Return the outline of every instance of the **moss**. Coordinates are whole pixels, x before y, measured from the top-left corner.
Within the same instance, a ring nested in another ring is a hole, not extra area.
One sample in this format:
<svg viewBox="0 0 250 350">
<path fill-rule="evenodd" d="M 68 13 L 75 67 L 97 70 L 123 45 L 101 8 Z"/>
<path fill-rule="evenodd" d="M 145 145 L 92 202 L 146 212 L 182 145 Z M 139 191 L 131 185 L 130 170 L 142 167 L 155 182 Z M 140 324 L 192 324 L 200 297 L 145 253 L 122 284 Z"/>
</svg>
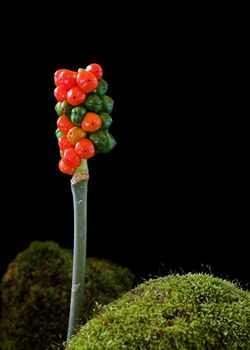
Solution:
<svg viewBox="0 0 250 350">
<path fill-rule="evenodd" d="M 62 344 L 66 337 L 70 301 L 72 256 L 71 251 L 63 249 L 53 242 L 33 242 L 25 251 L 20 253 L 10 264 L 2 280 L 1 286 L 2 296 L 2 319 L 0 332 L 2 336 L 2 350 L 40 350 L 50 349 L 50 344 Z M 85 322 L 91 315 L 96 302 L 104 304 L 109 302 L 131 288 L 133 283 L 133 275 L 125 268 L 119 266 L 108 260 L 89 258 L 87 262 L 86 273 L 86 291 L 84 317 Z"/>
<path fill-rule="evenodd" d="M 185 275 L 171 275 L 164 278 L 152 279 L 140 285 L 117 300 L 102 308 L 99 314 L 80 329 L 77 335 L 73 337 L 66 350 L 120 350 L 124 349 L 135 350 L 205 350 L 226 349 L 231 350 L 250 349 L 250 293 L 242 290 L 230 282 L 204 274 L 189 274 Z"/>
</svg>

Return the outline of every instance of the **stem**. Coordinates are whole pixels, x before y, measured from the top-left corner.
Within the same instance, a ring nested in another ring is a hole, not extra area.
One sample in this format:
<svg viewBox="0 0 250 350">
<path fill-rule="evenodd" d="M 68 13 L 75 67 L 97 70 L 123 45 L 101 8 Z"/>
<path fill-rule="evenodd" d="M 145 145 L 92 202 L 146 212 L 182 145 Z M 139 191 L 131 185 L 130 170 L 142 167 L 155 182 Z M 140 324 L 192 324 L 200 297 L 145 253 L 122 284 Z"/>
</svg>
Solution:
<svg viewBox="0 0 250 350">
<path fill-rule="evenodd" d="M 73 258 L 72 283 L 70 309 L 67 339 L 68 343 L 80 324 L 83 313 L 84 293 L 85 274 L 86 258 L 87 230 L 87 199 L 88 177 L 88 171 L 87 160 L 83 160 L 81 165 L 75 172 L 71 181 L 71 188 L 73 197 L 74 215 L 74 241 Z"/>
</svg>

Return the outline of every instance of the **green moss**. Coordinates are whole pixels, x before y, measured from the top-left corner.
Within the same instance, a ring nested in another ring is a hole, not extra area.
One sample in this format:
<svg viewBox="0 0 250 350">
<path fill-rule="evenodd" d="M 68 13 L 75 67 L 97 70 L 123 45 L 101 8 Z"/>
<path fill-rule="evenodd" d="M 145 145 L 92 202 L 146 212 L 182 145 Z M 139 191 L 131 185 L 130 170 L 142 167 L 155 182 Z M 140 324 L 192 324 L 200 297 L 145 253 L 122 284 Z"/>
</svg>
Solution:
<svg viewBox="0 0 250 350">
<path fill-rule="evenodd" d="M 120 350 L 124 349 L 135 350 L 226 350 L 245 350 L 250 349 L 250 293 L 243 291 L 230 282 L 204 274 L 188 274 L 183 276 L 177 275 L 171 275 L 164 278 L 152 279 L 142 284 L 119 299 L 102 308 L 99 315 L 83 326 L 67 347 L 68 350 Z"/>
<path fill-rule="evenodd" d="M 71 251 L 60 248 L 55 242 L 33 242 L 25 251 L 20 253 L 10 264 L 2 280 L 1 286 L 2 296 L 2 318 L 0 330 L 2 337 L 2 350 L 41 350 L 50 349 L 51 344 L 61 344 L 66 339 L 66 335 L 69 312 L 71 281 L 72 257 Z M 98 303 L 104 304 L 109 302 L 131 288 L 133 283 L 133 276 L 128 270 L 117 265 L 108 260 L 87 258 L 85 309 L 83 317 L 85 321 L 92 315 L 94 306 Z"/>
</svg>

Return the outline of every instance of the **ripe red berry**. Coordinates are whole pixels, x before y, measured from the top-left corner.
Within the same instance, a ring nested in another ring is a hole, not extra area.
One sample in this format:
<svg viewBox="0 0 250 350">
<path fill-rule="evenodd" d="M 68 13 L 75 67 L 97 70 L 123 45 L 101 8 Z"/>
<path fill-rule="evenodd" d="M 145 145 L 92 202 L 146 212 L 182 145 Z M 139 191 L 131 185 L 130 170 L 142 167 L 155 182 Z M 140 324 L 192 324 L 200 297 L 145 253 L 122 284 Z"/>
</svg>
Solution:
<svg viewBox="0 0 250 350">
<path fill-rule="evenodd" d="M 67 149 L 68 148 L 72 148 L 74 147 L 72 143 L 70 143 L 66 135 L 61 136 L 58 140 L 58 144 L 60 149 L 63 150 Z"/>
<path fill-rule="evenodd" d="M 87 112 L 83 120 L 82 121 L 81 126 L 84 131 L 88 132 L 92 132 L 96 131 L 100 129 L 102 124 L 102 121 L 98 114 L 90 112 Z"/>
<path fill-rule="evenodd" d="M 103 71 L 101 66 L 99 64 L 93 63 L 91 64 L 86 67 L 86 71 L 90 72 L 95 75 L 98 80 L 100 80 L 101 79 L 103 75 Z"/>
<path fill-rule="evenodd" d="M 62 159 L 61 159 L 59 163 L 59 167 L 60 171 L 64 173 L 69 175 L 73 175 L 73 174 L 75 170 L 76 169 L 72 168 L 66 164 L 65 163 Z"/>
<path fill-rule="evenodd" d="M 69 133 L 68 132 L 74 125 L 69 118 L 68 118 L 64 115 L 63 115 L 57 119 L 57 125 L 58 129 L 59 129 L 65 134 Z"/>
<path fill-rule="evenodd" d="M 68 91 L 67 95 L 67 99 L 68 103 L 69 103 L 73 106 L 77 106 L 81 104 L 85 101 L 86 97 L 86 95 L 78 86 L 74 86 Z"/>
<path fill-rule="evenodd" d="M 58 86 L 62 85 L 61 78 L 60 79 L 60 74 L 65 71 L 67 70 L 65 69 L 60 69 L 56 71 L 54 75 L 54 82 L 56 86 Z"/>
<path fill-rule="evenodd" d="M 81 162 L 81 160 L 79 156 L 76 153 L 74 148 L 68 148 L 63 151 L 62 159 L 65 164 L 72 168 L 76 168 L 80 166 Z"/>
<path fill-rule="evenodd" d="M 54 95 L 57 100 L 57 101 L 62 102 L 65 100 L 66 100 L 67 96 L 67 91 L 62 85 L 57 87 L 56 87 L 54 91 Z"/>
<path fill-rule="evenodd" d="M 75 151 L 78 156 L 84 159 L 88 159 L 94 156 L 95 150 L 94 144 L 90 140 L 86 138 L 83 138 L 77 142 L 75 146 Z"/>
<path fill-rule="evenodd" d="M 85 70 L 80 70 L 77 75 L 77 76 L 76 80 L 79 87 L 84 93 L 88 93 L 96 89 L 98 85 L 98 81 L 95 75 Z"/>
<path fill-rule="evenodd" d="M 57 73 L 57 78 L 55 81 L 57 86 L 61 86 L 61 85 L 67 90 L 68 90 L 74 86 L 76 85 L 76 79 L 77 73 L 69 70 L 63 69 L 58 75 Z"/>
</svg>

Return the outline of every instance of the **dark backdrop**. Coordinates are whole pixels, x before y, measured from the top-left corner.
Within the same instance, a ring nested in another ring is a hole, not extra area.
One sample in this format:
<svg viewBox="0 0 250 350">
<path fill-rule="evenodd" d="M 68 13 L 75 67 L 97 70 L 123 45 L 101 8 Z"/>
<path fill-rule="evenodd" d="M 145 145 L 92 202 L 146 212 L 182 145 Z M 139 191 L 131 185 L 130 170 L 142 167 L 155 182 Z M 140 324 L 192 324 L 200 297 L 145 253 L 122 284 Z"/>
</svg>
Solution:
<svg viewBox="0 0 250 350">
<path fill-rule="evenodd" d="M 104 77 L 109 83 L 109 94 L 115 101 L 111 131 L 117 140 L 117 147 L 109 154 L 99 156 L 89 161 L 90 176 L 88 202 L 88 256 L 106 257 L 128 267 L 139 276 L 159 275 L 177 271 L 200 271 L 211 272 L 215 275 L 238 280 L 245 284 L 249 281 L 247 267 L 249 262 L 246 235 L 249 231 L 248 215 L 245 202 L 247 180 L 245 157 L 239 120 L 233 109 L 232 91 L 236 91 L 233 78 L 236 69 L 228 57 L 228 50 L 220 40 L 212 41 L 205 37 L 190 37 L 183 34 L 177 38 L 165 37 L 160 43 L 149 39 L 142 42 L 139 37 L 110 37 L 96 43 L 82 42 L 72 48 L 68 42 L 56 42 L 52 49 L 43 38 L 27 54 L 24 61 L 15 68 L 21 75 L 18 100 L 9 111 L 17 119 L 15 137 L 11 145 L 14 151 L 10 163 L 13 171 L 9 171 L 6 186 L 13 190 L 5 195 L 5 210 L 2 220 L 4 229 L 1 235 L 1 273 L 18 252 L 25 249 L 32 240 L 53 240 L 65 247 L 73 247 L 73 213 L 69 176 L 61 174 L 57 168 L 59 157 L 57 142 L 54 134 L 57 116 L 54 110 L 53 81 L 54 71 L 60 68 L 78 69 L 94 62 L 101 64 L 104 71 Z"/>
</svg>

